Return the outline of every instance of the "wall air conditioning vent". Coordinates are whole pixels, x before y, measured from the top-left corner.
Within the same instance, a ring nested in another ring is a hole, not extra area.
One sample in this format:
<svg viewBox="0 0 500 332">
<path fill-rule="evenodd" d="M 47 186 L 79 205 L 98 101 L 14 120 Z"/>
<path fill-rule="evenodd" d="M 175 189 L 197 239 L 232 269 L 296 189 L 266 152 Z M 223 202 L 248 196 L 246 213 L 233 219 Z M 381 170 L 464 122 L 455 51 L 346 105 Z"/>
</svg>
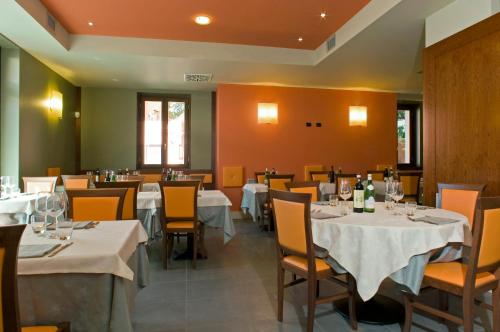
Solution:
<svg viewBox="0 0 500 332">
<path fill-rule="evenodd" d="M 184 76 L 184 81 L 187 82 L 210 82 L 212 79 L 213 74 L 201 74 L 185 73 Z"/>
<path fill-rule="evenodd" d="M 334 47 L 335 49 L 336 41 L 336 35 L 334 35 L 329 39 L 327 41 L 327 51 L 329 51 L 333 49 Z"/>
<path fill-rule="evenodd" d="M 54 33 L 56 29 L 56 22 L 55 18 L 48 14 L 47 17 L 47 25 Z"/>
</svg>

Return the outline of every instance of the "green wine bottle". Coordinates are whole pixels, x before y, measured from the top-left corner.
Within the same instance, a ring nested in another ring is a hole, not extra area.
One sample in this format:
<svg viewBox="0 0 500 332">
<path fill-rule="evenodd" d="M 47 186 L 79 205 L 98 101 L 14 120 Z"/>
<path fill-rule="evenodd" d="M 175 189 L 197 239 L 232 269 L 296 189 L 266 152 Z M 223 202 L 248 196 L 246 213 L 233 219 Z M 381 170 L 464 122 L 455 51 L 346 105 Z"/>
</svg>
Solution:
<svg viewBox="0 0 500 332">
<path fill-rule="evenodd" d="M 375 212 L 375 192 L 374 187 L 372 181 L 372 175 L 368 173 L 368 179 L 367 186 L 364 192 L 364 200 L 365 198 L 364 205 L 364 212 L 373 213 Z"/>
<path fill-rule="evenodd" d="M 353 206 L 353 212 L 358 213 L 362 213 L 364 208 L 364 189 L 363 185 L 361 181 L 361 175 L 357 175 L 357 182 L 354 189 Z"/>
</svg>

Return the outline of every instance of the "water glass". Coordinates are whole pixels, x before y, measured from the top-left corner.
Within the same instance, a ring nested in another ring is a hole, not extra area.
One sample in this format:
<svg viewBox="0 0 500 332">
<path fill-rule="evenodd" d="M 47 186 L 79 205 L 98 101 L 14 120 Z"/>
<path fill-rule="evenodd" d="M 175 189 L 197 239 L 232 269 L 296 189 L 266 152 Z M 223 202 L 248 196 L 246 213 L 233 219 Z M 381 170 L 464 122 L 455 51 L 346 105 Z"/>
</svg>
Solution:
<svg viewBox="0 0 500 332">
<path fill-rule="evenodd" d="M 46 228 L 45 223 L 45 219 L 46 219 L 44 215 L 37 213 L 34 214 L 30 216 L 30 224 L 33 231 L 33 233 L 41 235 L 45 233 Z"/>
<path fill-rule="evenodd" d="M 333 194 L 332 194 L 330 195 L 329 196 L 329 205 L 334 207 L 338 205 L 338 196 Z"/>
<path fill-rule="evenodd" d="M 404 190 L 403 183 L 400 181 L 394 181 L 393 183 L 394 189 L 393 198 L 396 202 L 396 206 L 400 200 L 403 199 L 404 195 Z M 397 212 L 396 214 L 398 214 Z"/>
<path fill-rule="evenodd" d="M 405 205 L 405 211 L 407 216 L 414 216 L 417 208 L 417 203 L 415 202 L 406 202 Z"/>
<path fill-rule="evenodd" d="M 392 210 L 393 208 L 393 204 L 394 186 L 394 182 L 392 181 L 387 181 L 385 184 L 385 208 L 389 210 Z"/>
<path fill-rule="evenodd" d="M 72 236 L 73 230 L 73 221 L 70 219 L 63 218 L 59 218 L 57 219 L 56 220 L 56 238 L 60 239 L 61 240 L 70 240 Z"/>
</svg>

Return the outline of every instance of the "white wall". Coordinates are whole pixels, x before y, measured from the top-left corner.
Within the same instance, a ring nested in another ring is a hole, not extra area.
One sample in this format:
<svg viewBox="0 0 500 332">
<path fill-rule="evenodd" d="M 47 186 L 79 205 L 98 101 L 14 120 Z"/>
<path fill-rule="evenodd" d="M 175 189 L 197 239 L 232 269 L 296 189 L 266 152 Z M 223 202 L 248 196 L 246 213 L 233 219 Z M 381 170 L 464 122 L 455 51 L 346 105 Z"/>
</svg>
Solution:
<svg viewBox="0 0 500 332">
<path fill-rule="evenodd" d="M 425 43 L 426 47 L 438 42 L 487 18 L 498 12 L 500 8 L 500 0 L 455 0 L 454 2 L 431 15 L 426 20 L 426 27 L 425 32 L 426 38 Z"/>
</svg>

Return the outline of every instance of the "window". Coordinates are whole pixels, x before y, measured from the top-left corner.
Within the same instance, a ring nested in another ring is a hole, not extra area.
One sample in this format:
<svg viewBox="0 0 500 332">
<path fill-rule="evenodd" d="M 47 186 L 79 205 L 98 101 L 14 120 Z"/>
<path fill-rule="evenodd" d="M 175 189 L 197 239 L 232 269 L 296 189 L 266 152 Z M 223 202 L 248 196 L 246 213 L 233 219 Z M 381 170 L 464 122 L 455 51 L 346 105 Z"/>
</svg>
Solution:
<svg viewBox="0 0 500 332">
<path fill-rule="evenodd" d="M 138 121 L 138 139 L 137 166 L 139 169 L 150 168 L 161 168 L 165 167 L 180 168 L 189 168 L 189 121 L 190 99 L 188 95 L 173 96 L 169 95 L 145 94 L 139 94 Z"/>
<path fill-rule="evenodd" d="M 398 104 L 397 115 L 397 140 L 398 144 L 397 148 L 398 168 L 404 169 L 405 168 L 416 168 L 421 165 L 420 158 L 421 154 L 420 152 L 421 146 L 420 142 L 421 138 L 420 130 L 420 115 L 421 103 L 405 103 L 403 104 Z"/>
</svg>

